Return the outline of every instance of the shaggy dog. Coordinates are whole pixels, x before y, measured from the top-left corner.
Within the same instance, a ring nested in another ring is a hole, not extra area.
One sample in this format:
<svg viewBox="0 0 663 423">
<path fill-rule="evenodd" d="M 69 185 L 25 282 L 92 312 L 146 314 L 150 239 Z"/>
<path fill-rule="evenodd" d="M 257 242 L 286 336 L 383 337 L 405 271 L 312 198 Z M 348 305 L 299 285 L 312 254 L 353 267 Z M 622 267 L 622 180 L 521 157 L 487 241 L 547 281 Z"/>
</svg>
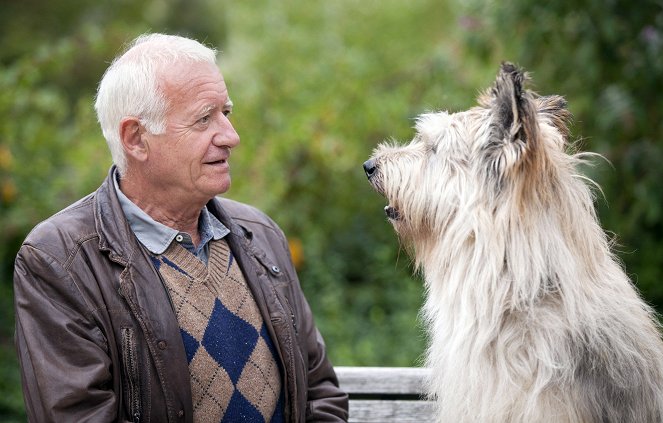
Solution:
<svg viewBox="0 0 663 423">
<path fill-rule="evenodd" d="M 408 145 L 381 144 L 363 166 L 373 188 L 387 199 L 386 214 L 401 239 L 411 249 L 417 268 L 423 271 L 427 294 L 422 314 L 431 338 L 425 364 L 433 370 L 428 391 L 437 404 L 438 422 L 596 422 L 663 422 L 663 348 L 654 311 L 642 300 L 611 251 L 611 243 L 599 225 L 593 205 L 592 183 L 577 170 L 588 154 L 569 154 L 566 103 L 560 96 L 540 97 L 522 87 L 529 77 L 512 64 L 503 63 L 493 87 L 479 97 L 479 106 L 460 113 L 433 112 L 418 117 L 415 137 Z"/>
</svg>

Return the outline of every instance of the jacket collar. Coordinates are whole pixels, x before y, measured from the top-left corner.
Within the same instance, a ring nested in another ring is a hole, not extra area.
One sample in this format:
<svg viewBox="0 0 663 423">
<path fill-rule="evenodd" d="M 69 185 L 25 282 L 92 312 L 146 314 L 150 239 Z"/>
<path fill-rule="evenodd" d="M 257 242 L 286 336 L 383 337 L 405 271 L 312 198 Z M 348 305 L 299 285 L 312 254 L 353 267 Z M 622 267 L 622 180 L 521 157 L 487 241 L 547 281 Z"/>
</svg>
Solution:
<svg viewBox="0 0 663 423">
<path fill-rule="evenodd" d="M 95 222 L 96 229 L 99 236 L 99 249 L 102 251 L 109 251 L 111 259 L 127 265 L 126 264 L 131 261 L 133 255 L 139 248 L 138 242 L 134 235 L 124 214 L 115 190 L 113 184 L 113 179 L 117 170 L 114 164 L 110 169 L 106 178 L 95 194 L 94 206 Z"/>
<path fill-rule="evenodd" d="M 214 198 L 207 203 L 207 210 L 213 215 L 230 231 L 230 237 L 228 237 L 228 242 L 236 242 L 242 247 L 251 251 L 251 242 L 253 239 L 253 232 L 248 228 L 244 226 L 240 226 L 223 208 L 217 199 Z"/>
</svg>

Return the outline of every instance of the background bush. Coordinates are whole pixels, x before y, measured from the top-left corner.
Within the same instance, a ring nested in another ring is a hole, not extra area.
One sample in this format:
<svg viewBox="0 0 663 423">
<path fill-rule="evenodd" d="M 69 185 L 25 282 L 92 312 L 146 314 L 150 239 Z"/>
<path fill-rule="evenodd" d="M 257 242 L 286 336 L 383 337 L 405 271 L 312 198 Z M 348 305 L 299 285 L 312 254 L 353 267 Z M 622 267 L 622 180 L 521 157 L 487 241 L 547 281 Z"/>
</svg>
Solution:
<svg viewBox="0 0 663 423">
<path fill-rule="evenodd" d="M 166 31 L 193 36 L 222 50 L 221 67 L 236 107 L 232 119 L 243 141 L 233 156 L 233 186 L 227 196 L 259 206 L 271 215 L 288 234 L 301 279 L 335 365 L 417 366 L 426 341 L 416 318 L 423 294 L 420 278 L 411 275 L 410 261 L 381 212 L 385 202 L 369 188 L 360 166 L 378 142 L 387 139 L 410 140 L 414 117 L 423 112 L 438 109 L 461 110 L 473 105 L 476 94 L 491 84 L 501 60 L 514 61 L 532 72 L 538 93 L 565 95 L 576 118 L 573 132 L 584 148 L 602 153 L 612 164 L 600 161 L 587 172 L 602 185 L 605 195 L 596 202 L 606 230 L 618 234 L 619 250 L 627 270 L 648 301 L 660 308 L 663 304 L 661 261 L 663 254 L 663 191 L 659 188 L 663 177 L 663 98 L 659 95 L 663 74 L 663 11 L 659 2 L 643 0 L 636 7 L 624 1 L 493 2 L 452 0 L 338 0 L 333 2 L 180 0 L 118 0 L 110 2 L 25 0 L 4 3 L 0 21 L 0 221 L 2 232 L 0 252 L 0 421 L 25 421 L 13 344 L 12 267 L 17 247 L 34 224 L 98 187 L 111 162 L 91 107 L 97 83 L 108 64 L 126 41 L 145 31 Z"/>
</svg>

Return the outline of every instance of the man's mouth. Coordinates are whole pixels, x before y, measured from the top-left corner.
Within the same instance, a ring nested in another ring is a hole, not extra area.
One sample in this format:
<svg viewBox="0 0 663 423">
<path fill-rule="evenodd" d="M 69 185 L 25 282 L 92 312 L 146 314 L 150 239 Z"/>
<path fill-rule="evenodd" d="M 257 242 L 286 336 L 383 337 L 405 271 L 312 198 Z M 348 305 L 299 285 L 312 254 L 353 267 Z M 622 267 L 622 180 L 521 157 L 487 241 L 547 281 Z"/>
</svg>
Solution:
<svg viewBox="0 0 663 423">
<path fill-rule="evenodd" d="M 230 157 L 230 148 L 223 148 L 211 154 L 210 155 L 209 159 L 204 162 L 204 164 L 208 165 L 228 167 L 229 165 L 228 160 Z"/>
<path fill-rule="evenodd" d="M 227 158 L 220 158 L 222 159 L 206 161 L 204 164 L 215 166 L 228 166 L 228 163 Z"/>
</svg>

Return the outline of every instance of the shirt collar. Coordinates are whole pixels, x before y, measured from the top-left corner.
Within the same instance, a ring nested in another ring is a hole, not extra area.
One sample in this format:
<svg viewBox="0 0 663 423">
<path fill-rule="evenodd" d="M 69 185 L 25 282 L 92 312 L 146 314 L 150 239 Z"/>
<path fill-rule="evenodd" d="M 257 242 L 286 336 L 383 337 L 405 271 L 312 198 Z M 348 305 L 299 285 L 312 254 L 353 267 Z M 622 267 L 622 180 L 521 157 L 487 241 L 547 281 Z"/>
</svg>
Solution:
<svg viewBox="0 0 663 423">
<path fill-rule="evenodd" d="M 119 176 L 116 172 L 116 177 L 113 178 L 114 186 L 122 209 L 131 229 L 142 245 L 154 254 L 162 254 L 179 234 L 186 235 L 190 239 L 189 234 L 182 233 L 161 223 L 156 221 L 152 218 L 129 199 L 120 189 L 118 181 Z M 204 206 L 201 210 L 199 221 L 199 229 L 201 241 L 196 251 L 200 251 L 211 240 L 218 240 L 226 236 L 231 231 L 224 225 Z"/>
</svg>

